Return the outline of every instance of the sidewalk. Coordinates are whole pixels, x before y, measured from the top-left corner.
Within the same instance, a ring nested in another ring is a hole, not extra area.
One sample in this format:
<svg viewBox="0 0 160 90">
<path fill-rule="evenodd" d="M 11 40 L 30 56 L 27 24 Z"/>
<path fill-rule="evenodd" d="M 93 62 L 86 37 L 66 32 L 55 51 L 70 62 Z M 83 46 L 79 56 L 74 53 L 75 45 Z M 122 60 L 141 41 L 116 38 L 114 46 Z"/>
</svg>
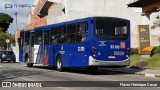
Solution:
<svg viewBox="0 0 160 90">
<path fill-rule="evenodd" d="M 160 77 L 160 69 L 140 69 L 136 68 L 138 69 L 134 68 L 136 69 L 130 68 L 102 68 L 100 69 L 105 70 L 112 71 L 125 73 L 132 74 L 139 75 L 153 77 Z"/>
<path fill-rule="evenodd" d="M 160 77 L 160 69 L 145 69 L 139 72 L 135 72 L 136 75 L 140 75 L 152 77 Z"/>
</svg>

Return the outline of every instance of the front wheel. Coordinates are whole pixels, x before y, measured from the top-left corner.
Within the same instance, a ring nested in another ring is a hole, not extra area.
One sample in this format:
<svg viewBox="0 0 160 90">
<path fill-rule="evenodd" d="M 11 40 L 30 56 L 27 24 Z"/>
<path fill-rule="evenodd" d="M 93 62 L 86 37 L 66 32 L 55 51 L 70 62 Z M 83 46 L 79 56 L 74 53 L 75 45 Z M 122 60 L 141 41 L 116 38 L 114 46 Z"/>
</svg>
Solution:
<svg viewBox="0 0 160 90">
<path fill-rule="evenodd" d="M 13 61 L 13 63 L 16 63 L 16 61 Z"/>
<path fill-rule="evenodd" d="M 60 55 L 57 57 L 56 64 L 56 68 L 58 72 L 59 70 L 59 72 L 63 71 L 64 68 L 63 67 L 62 57 Z"/>
<path fill-rule="evenodd" d="M 27 67 L 33 67 L 33 63 L 27 63 Z"/>
</svg>

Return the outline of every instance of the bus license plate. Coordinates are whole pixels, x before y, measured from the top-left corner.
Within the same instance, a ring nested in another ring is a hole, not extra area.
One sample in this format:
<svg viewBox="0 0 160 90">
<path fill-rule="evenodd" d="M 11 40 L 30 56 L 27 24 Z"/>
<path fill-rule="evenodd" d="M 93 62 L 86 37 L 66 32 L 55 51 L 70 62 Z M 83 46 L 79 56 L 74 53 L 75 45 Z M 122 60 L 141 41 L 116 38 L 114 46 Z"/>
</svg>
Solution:
<svg viewBox="0 0 160 90">
<path fill-rule="evenodd" d="M 108 56 L 109 59 L 115 59 L 115 56 Z"/>
</svg>

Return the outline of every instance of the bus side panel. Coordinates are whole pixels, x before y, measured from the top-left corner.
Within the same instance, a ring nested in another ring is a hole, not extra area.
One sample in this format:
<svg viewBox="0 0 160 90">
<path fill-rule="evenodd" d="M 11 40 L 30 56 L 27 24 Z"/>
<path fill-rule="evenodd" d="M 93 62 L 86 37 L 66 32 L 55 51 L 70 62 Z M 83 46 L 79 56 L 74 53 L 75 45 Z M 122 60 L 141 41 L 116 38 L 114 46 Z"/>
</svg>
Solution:
<svg viewBox="0 0 160 90">
<path fill-rule="evenodd" d="M 69 49 L 65 47 L 67 46 L 63 44 L 56 44 L 58 45 L 57 48 L 56 52 L 56 56 L 59 55 L 63 56 L 62 57 L 63 65 L 64 67 L 68 67 L 69 65 L 69 61 L 68 56 L 69 56 L 67 51 L 69 51 L 65 49 Z"/>
<path fill-rule="evenodd" d="M 36 60 L 37 62 L 37 58 L 39 50 L 40 45 L 34 45 L 34 63 L 37 63 Z"/>
<path fill-rule="evenodd" d="M 76 67 L 77 66 L 87 66 L 88 64 L 88 59 L 87 50 L 85 44 L 86 43 L 80 43 L 82 44 L 77 44 L 74 51 L 73 58 L 70 64 L 70 66 Z"/>
<path fill-rule="evenodd" d="M 47 44 L 45 45 L 45 50 L 44 50 L 44 61 L 43 61 L 44 64 L 46 64 L 46 65 L 50 65 L 49 63 L 51 62 L 50 60 L 51 54 L 50 53 L 53 52 L 51 51 L 50 45 L 47 45 Z M 53 62 L 53 60 L 52 61 Z M 51 65 L 52 65 L 52 64 Z"/>
<path fill-rule="evenodd" d="M 42 57 L 42 45 L 39 45 L 39 47 L 37 53 L 37 58 L 35 55 L 36 62 L 34 63 L 41 64 L 43 63 L 41 61 Z M 35 53 L 36 53 L 36 52 L 35 51 Z"/>
<path fill-rule="evenodd" d="M 54 48 L 53 50 L 53 45 L 49 45 L 50 49 L 49 47 L 48 58 L 49 58 L 48 63 L 49 65 L 54 66 L 54 52 L 53 54 L 54 50 L 53 52 Z"/>
<path fill-rule="evenodd" d="M 77 48 L 75 48 L 76 44 L 65 44 L 63 48 L 64 48 L 64 53 L 63 57 L 65 66 L 68 66 L 66 67 L 71 66 L 70 64 L 72 60 L 75 53 L 74 54 L 74 50 Z"/>
<path fill-rule="evenodd" d="M 23 59 L 23 49 L 22 49 L 20 50 L 19 51 L 19 61 L 21 62 L 25 61 Z"/>
<path fill-rule="evenodd" d="M 52 66 L 55 66 L 56 58 L 56 52 L 58 48 L 57 49 L 58 45 L 59 44 L 52 44 L 51 46 L 50 44 L 49 55 L 49 60 L 48 64 Z"/>
</svg>

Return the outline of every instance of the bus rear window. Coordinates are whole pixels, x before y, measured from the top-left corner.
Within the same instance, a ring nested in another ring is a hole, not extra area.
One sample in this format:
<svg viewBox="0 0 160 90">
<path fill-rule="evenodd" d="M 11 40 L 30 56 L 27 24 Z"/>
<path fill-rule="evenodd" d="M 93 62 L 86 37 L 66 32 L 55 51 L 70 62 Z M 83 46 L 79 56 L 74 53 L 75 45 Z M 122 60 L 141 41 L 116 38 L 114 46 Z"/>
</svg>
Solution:
<svg viewBox="0 0 160 90">
<path fill-rule="evenodd" d="M 97 38 L 104 39 L 110 39 L 110 40 L 114 39 L 118 40 L 123 39 L 127 39 L 128 35 L 127 28 L 127 22 L 123 20 L 106 20 L 108 19 L 104 20 L 106 19 L 102 19 L 100 20 L 96 20 L 95 27 L 96 25 L 95 30 L 95 35 Z"/>
</svg>

